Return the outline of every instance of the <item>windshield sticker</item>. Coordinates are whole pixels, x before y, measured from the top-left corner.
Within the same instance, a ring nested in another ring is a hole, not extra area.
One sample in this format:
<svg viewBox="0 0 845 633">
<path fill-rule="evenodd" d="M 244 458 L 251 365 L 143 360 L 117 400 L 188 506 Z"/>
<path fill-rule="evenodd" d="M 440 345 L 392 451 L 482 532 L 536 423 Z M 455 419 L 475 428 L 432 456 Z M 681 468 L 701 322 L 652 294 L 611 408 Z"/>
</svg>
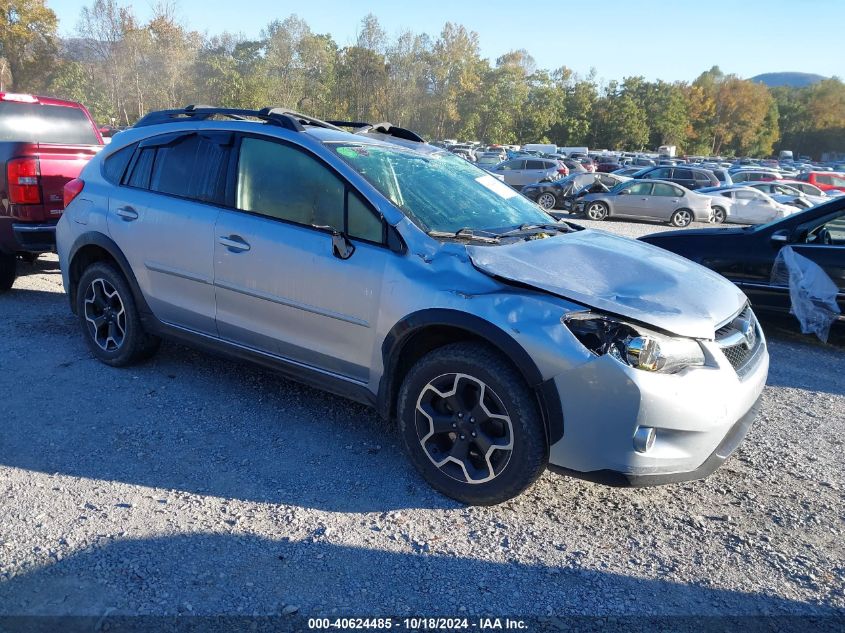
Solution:
<svg viewBox="0 0 845 633">
<path fill-rule="evenodd" d="M 368 152 L 365 148 L 361 147 L 341 147 L 337 149 L 337 153 L 342 156 L 349 158 L 364 157 L 369 156 Z"/>
<path fill-rule="evenodd" d="M 477 182 L 504 199 L 509 199 L 517 195 L 516 191 L 497 179 L 490 175 L 485 175 L 475 179 Z"/>
</svg>

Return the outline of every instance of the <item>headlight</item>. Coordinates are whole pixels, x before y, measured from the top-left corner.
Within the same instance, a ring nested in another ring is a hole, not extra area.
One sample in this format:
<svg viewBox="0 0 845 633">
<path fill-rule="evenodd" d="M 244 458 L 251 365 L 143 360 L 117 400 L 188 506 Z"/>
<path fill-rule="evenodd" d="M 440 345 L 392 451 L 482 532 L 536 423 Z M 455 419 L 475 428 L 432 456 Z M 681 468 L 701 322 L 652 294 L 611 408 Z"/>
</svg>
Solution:
<svg viewBox="0 0 845 633">
<path fill-rule="evenodd" d="M 705 359 L 701 346 L 693 339 L 668 336 L 607 316 L 584 312 L 567 314 L 562 319 L 563 323 L 587 349 L 600 356 L 607 354 L 624 364 L 645 371 L 668 373 L 675 373 L 687 367 L 704 365 Z"/>
</svg>

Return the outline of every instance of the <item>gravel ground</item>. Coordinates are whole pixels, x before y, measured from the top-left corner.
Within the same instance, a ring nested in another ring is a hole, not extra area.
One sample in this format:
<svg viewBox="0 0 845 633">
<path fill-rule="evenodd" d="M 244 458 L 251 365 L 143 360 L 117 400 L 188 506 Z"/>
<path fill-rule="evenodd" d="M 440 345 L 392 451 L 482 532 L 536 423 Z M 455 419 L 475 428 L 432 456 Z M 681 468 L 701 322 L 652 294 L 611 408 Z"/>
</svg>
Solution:
<svg viewBox="0 0 845 633">
<path fill-rule="evenodd" d="M 395 431 L 366 408 L 279 378 L 273 374 L 166 343 L 151 362 L 129 369 L 111 369 L 91 359 L 67 305 L 55 257 L 43 257 L 0 300 L 0 420 L 0 615 L 281 614 L 304 629 L 303 615 L 396 615 L 539 616 L 538 626 L 566 629 L 565 615 L 839 615 L 845 614 L 845 456 L 845 355 L 841 346 L 824 345 L 777 327 L 769 331 L 772 363 L 762 417 L 733 457 L 706 481 L 644 489 L 613 489 L 547 473 L 520 498 L 494 508 L 464 508 L 430 490 L 403 458 Z M 666 227 L 612 221 L 600 227 L 632 236 Z"/>
</svg>

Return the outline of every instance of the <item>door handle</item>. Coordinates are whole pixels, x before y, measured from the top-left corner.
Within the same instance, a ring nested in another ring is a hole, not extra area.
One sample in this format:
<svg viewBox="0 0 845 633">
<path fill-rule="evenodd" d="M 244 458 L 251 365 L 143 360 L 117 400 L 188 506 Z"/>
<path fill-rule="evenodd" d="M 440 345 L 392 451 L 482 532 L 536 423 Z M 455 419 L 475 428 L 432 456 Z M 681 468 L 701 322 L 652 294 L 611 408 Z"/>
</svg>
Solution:
<svg viewBox="0 0 845 633">
<path fill-rule="evenodd" d="M 126 221 L 132 221 L 138 219 L 139 216 L 136 210 L 130 206 L 117 208 L 115 211 L 117 215 Z"/>
<path fill-rule="evenodd" d="M 250 250 L 250 245 L 238 235 L 232 235 L 228 236 L 220 236 L 217 241 L 222 245 L 226 247 L 232 252 L 245 252 Z"/>
</svg>

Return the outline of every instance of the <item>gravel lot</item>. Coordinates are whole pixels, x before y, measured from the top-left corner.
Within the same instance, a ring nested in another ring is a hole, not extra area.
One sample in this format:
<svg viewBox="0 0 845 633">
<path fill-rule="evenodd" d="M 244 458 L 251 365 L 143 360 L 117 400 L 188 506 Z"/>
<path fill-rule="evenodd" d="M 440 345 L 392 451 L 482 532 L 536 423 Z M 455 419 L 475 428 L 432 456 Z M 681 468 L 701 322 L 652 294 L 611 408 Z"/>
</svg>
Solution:
<svg viewBox="0 0 845 633">
<path fill-rule="evenodd" d="M 34 614 L 103 616 L 125 614 L 282 614 L 293 628 L 305 628 L 303 615 L 428 615 L 541 616 L 536 626 L 567 629 L 567 622 L 549 616 L 574 615 L 845 615 L 845 455 L 845 350 L 773 327 L 769 332 L 772 362 L 762 417 L 735 455 L 706 481 L 647 489 L 614 489 L 548 474 L 519 499 L 495 508 L 463 508 L 430 490 L 404 460 L 395 431 L 366 408 L 287 381 L 273 374 L 166 343 L 150 363 L 119 371 L 91 359 L 68 307 L 55 257 L 42 257 L 0 301 L 0 539 L 0 616 Z M 611 221 L 600 228 L 638 236 L 668 227 Z M 791 631 L 811 628 L 804 620 Z M 845 621 L 825 621 L 835 629 Z"/>
</svg>

